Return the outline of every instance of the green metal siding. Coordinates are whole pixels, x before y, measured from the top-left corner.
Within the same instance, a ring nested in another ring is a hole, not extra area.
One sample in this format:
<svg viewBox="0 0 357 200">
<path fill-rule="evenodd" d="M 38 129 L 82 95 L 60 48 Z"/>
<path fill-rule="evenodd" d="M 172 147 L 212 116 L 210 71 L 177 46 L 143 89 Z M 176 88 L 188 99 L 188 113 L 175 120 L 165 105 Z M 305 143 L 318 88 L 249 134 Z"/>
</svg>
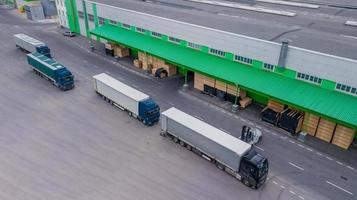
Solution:
<svg viewBox="0 0 357 200">
<path fill-rule="evenodd" d="M 86 2 L 83 0 L 82 1 L 82 5 L 84 16 L 85 25 L 86 31 L 86 36 L 89 37 L 90 37 L 89 26 L 87 11 L 86 6 Z"/>
<path fill-rule="evenodd" d="M 157 40 L 149 36 L 112 26 L 103 26 L 91 31 L 92 34 L 111 40 L 117 41 L 131 47 L 137 48 L 173 62 L 186 66 L 192 70 L 211 75 L 220 79 L 223 79 L 229 82 L 236 83 L 251 91 L 257 91 L 264 95 L 269 96 L 293 106 L 302 108 L 307 111 L 317 113 L 322 116 L 336 120 L 353 127 L 357 127 L 357 98 L 352 96 L 324 89 L 318 86 L 294 79 L 296 78 L 296 72 L 288 69 L 281 70 L 277 70 L 280 75 L 251 67 L 242 64 L 188 48 L 168 42 Z M 284 76 L 289 77 L 291 78 L 284 78 Z"/>
<path fill-rule="evenodd" d="M 76 3 L 74 0 L 65 0 L 66 9 L 68 21 L 69 27 L 71 31 L 76 33 L 80 34 L 80 29 L 78 17 L 78 13 Z"/>
</svg>

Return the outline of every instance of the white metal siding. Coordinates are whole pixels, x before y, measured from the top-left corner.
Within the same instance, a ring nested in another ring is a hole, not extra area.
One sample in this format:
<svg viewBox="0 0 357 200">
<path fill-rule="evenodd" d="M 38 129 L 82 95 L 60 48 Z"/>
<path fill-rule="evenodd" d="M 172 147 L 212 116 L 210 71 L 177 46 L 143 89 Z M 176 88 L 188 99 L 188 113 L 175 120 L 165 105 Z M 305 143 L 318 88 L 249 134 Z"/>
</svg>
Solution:
<svg viewBox="0 0 357 200">
<path fill-rule="evenodd" d="M 138 12 L 97 3 L 97 14 L 102 17 L 117 21 L 123 22 L 132 25 L 182 39 L 192 42 L 239 55 L 245 57 L 262 61 L 270 64 L 277 65 L 281 46 L 280 44 L 236 34 L 214 29 L 160 17 Z M 354 76 L 357 72 L 357 61 L 329 55 L 295 47 L 290 46 L 287 58 L 287 66 L 291 69 L 301 72 L 317 76 L 322 78 L 344 83 L 353 86 L 357 87 L 357 80 Z"/>
</svg>

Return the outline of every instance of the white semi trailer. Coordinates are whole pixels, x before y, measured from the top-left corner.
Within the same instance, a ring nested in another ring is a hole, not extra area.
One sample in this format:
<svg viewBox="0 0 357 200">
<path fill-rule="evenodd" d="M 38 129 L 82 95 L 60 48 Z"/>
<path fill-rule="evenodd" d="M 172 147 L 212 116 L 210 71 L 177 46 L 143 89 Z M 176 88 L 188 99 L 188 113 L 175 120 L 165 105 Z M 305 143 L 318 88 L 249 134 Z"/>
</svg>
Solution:
<svg viewBox="0 0 357 200">
<path fill-rule="evenodd" d="M 208 160 L 216 164 L 218 168 L 224 170 L 243 182 L 247 186 L 255 188 L 259 188 L 266 180 L 268 172 L 268 160 L 253 150 L 251 145 L 236 138 L 204 122 L 173 107 L 161 113 L 161 135 L 166 136 L 173 140 L 174 142 L 186 147 L 189 150 L 191 150 Z"/>
<path fill-rule="evenodd" d="M 37 52 L 46 56 L 47 57 L 51 58 L 51 53 L 49 47 L 44 43 L 25 34 L 19 33 L 21 34 L 17 34 L 13 35 L 13 37 L 16 47 L 20 48 L 28 52 L 32 53 Z"/>
<path fill-rule="evenodd" d="M 158 105 L 147 95 L 119 81 L 104 73 L 102 73 L 97 75 L 93 76 L 94 89 L 102 98 L 116 106 L 124 110 L 128 111 L 129 115 L 134 117 L 141 121 L 146 125 L 150 126 L 159 121 L 160 113 L 160 109 Z"/>
</svg>

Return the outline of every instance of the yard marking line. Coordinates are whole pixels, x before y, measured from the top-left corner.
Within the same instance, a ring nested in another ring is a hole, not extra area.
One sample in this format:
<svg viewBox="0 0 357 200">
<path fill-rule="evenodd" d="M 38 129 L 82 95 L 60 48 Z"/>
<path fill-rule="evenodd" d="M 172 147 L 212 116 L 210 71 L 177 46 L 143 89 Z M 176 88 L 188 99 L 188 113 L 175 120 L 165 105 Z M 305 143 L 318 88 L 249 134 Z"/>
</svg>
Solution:
<svg viewBox="0 0 357 200">
<path fill-rule="evenodd" d="M 330 157 L 326 156 L 327 159 L 332 161 L 333 159 Z"/>
<path fill-rule="evenodd" d="M 279 184 L 275 181 L 271 181 L 276 185 Z"/>
<path fill-rule="evenodd" d="M 290 190 L 289 192 L 294 195 L 296 195 L 296 193 L 294 191 Z"/>
<path fill-rule="evenodd" d="M 273 132 L 271 133 L 275 136 L 277 136 L 277 134 Z"/>
<path fill-rule="evenodd" d="M 322 156 L 322 154 L 318 152 L 316 152 L 317 155 Z"/>
<path fill-rule="evenodd" d="M 353 193 L 335 184 L 328 181 L 325 182 L 345 192 L 351 195 L 355 195 Z"/>
<path fill-rule="evenodd" d="M 174 103 L 170 102 L 168 103 L 172 106 L 174 106 Z"/>
<path fill-rule="evenodd" d="M 264 151 L 264 149 L 256 145 L 255 146 L 255 147 L 263 151 Z"/>
<path fill-rule="evenodd" d="M 343 163 L 339 161 L 336 161 L 337 164 L 342 165 L 343 165 Z"/>
<path fill-rule="evenodd" d="M 285 186 L 281 185 L 280 187 L 283 189 L 285 189 Z"/>
<path fill-rule="evenodd" d="M 202 118 L 196 115 L 193 116 L 201 120 L 202 121 L 204 121 Z"/>
<path fill-rule="evenodd" d="M 304 148 L 306 147 L 301 144 L 298 144 L 299 147 Z"/>
<path fill-rule="evenodd" d="M 303 197 L 299 195 L 299 198 L 303 200 L 304 200 L 304 197 Z"/>
<path fill-rule="evenodd" d="M 352 170 L 354 170 L 354 168 L 350 166 L 348 166 L 346 167 Z"/>
<path fill-rule="evenodd" d="M 280 136 L 280 138 L 284 140 L 288 138 L 285 136 Z"/>
<path fill-rule="evenodd" d="M 296 143 L 292 140 L 289 140 L 289 142 L 294 144 Z"/>
<path fill-rule="evenodd" d="M 105 71 L 105 73 L 110 74 L 112 74 L 108 71 Z"/>
<path fill-rule="evenodd" d="M 308 148 L 306 148 L 307 150 L 312 152 L 313 150 L 314 149 Z"/>
<path fill-rule="evenodd" d="M 305 170 L 301 167 L 300 167 L 297 165 L 291 162 L 288 162 L 289 164 L 302 171 L 303 171 Z"/>
</svg>

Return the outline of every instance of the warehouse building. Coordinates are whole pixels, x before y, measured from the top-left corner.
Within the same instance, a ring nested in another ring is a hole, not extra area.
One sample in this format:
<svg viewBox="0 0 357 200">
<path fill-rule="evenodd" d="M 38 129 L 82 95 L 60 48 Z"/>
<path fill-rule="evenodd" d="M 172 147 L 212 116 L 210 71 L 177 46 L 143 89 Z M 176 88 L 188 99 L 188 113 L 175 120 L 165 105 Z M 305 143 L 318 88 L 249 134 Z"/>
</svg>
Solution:
<svg viewBox="0 0 357 200">
<path fill-rule="evenodd" d="M 165 70 L 167 76 L 177 73 L 184 75 L 187 83 L 187 74 L 194 74 L 194 87 L 212 95 L 216 95 L 242 107 L 246 107 L 253 101 L 267 106 L 262 112 L 263 119 L 293 133 L 302 131 L 308 134 L 346 149 L 350 146 L 356 136 L 357 120 L 357 80 L 354 76 L 357 72 L 357 60 L 345 58 L 291 46 L 287 42 L 279 43 L 272 42 L 224 31 L 122 8 L 117 4 L 110 1 L 65 0 L 68 25 L 71 30 L 96 41 L 106 43 L 107 54 L 123 56 L 130 55 L 136 58 L 134 65 L 156 73 L 159 68 Z"/>
</svg>

